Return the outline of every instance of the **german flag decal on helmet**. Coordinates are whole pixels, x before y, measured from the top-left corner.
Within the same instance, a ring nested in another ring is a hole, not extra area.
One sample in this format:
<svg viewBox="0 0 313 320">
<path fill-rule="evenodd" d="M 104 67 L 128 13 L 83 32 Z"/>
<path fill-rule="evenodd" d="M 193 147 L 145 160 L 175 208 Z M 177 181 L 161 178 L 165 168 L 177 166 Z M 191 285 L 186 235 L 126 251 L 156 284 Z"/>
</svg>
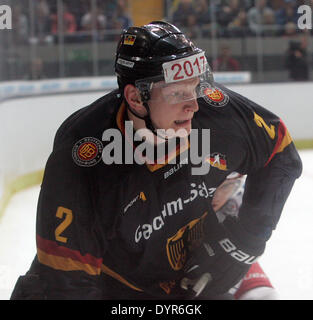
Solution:
<svg viewBox="0 0 313 320">
<path fill-rule="evenodd" d="M 134 35 L 126 34 L 125 36 L 124 34 L 124 39 L 123 44 L 126 45 L 131 45 L 131 47 L 134 43 L 136 39 L 136 36 Z"/>
</svg>

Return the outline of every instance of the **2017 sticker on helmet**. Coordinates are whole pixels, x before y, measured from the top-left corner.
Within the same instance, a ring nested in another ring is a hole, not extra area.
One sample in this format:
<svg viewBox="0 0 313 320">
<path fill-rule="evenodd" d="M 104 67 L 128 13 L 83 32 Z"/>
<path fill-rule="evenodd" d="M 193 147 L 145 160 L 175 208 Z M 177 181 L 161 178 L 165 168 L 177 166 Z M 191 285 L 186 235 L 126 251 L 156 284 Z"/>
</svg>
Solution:
<svg viewBox="0 0 313 320">
<path fill-rule="evenodd" d="M 207 62 L 204 51 L 200 53 L 184 58 L 164 63 L 163 65 L 164 77 L 166 83 L 171 83 L 173 82 L 186 80 L 195 77 L 199 76 L 205 72 L 207 67 Z"/>
</svg>

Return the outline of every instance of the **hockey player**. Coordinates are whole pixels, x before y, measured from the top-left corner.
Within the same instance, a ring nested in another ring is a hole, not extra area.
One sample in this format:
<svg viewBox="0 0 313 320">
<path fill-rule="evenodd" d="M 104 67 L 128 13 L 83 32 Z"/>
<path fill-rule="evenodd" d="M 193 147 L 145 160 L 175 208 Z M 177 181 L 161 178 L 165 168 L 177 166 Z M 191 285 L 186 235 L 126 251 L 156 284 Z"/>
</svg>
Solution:
<svg viewBox="0 0 313 320">
<path fill-rule="evenodd" d="M 37 254 L 28 272 L 19 278 L 12 294 L 12 299 L 226 299 L 229 290 L 241 280 L 265 249 L 266 243 L 276 226 L 286 200 L 296 179 L 301 173 L 301 161 L 284 123 L 274 114 L 242 96 L 214 82 L 204 51 L 198 48 L 176 27 L 165 22 L 156 21 L 141 27 L 131 27 L 123 32 L 117 47 L 115 67 L 119 88 L 70 116 L 57 131 L 52 152 L 47 163 L 38 203 L 37 222 Z M 215 191 L 230 173 L 235 171 L 247 176 L 242 204 L 237 217 L 228 216 L 220 223 L 212 207 L 212 199 Z M 143 128 L 153 135 L 146 139 L 157 149 L 161 146 L 170 146 L 172 141 L 180 140 L 160 160 L 159 155 L 146 157 L 134 135 Z M 194 171 L 193 152 L 195 144 L 202 150 L 200 174 Z M 123 145 L 121 157 L 114 158 L 117 151 L 112 147 L 114 139 Z M 143 163 L 129 163 L 129 150 L 137 160 L 138 153 L 147 161 Z M 192 137 L 192 129 L 200 131 L 198 141 Z M 126 124 L 129 119 L 133 125 L 130 131 Z M 210 133 L 210 141 L 206 141 L 208 128 Z M 178 164 L 171 160 L 180 158 Z M 211 150 L 206 154 L 208 143 Z"/>
</svg>

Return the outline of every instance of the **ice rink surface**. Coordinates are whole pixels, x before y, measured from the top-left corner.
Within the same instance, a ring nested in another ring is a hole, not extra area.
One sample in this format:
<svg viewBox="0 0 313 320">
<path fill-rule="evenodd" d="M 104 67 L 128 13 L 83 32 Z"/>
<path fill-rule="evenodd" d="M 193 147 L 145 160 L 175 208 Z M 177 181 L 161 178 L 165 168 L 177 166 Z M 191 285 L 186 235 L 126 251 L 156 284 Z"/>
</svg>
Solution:
<svg viewBox="0 0 313 320">
<path fill-rule="evenodd" d="M 261 265 L 280 295 L 281 299 L 296 300 L 313 300 L 313 199 L 312 195 L 313 185 L 313 150 L 299 152 L 303 162 L 303 175 L 297 180 L 284 208 L 279 224 L 268 243 L 266 251 L 259 261 Z M 9 299 L 15 283 L 19 275 L 25 274 L 29 267 L 36 252 L 35 241 L 36 208 L 40 187 L 37 186 L 18 193 L 12 198 L 6 211 L 0 222 L 0 300 Z"/>
</svg>

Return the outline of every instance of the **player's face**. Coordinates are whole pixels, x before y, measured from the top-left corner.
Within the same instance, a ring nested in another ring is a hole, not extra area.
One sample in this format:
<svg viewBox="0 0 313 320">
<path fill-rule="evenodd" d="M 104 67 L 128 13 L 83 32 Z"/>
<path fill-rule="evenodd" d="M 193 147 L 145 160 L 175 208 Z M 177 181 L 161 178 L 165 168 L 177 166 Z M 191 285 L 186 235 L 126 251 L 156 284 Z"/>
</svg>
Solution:
<svg viewBox="0 0 313 320">
<path fill-rule="evenodd" d="M 155 128 L 166 129 L 164 130 L 172 129 L 176 132 L 180 129 L 185 129 L 188 135 L 190 132 L 192 127 L 191 122 L 195 112 L 197 112 L 199 108 L 197 101 L 196 88 L 199 83 L 199 78 L 194 78 L 192 79 L 183 81 L 164 86 L 159 85 L 152 89 L 151 94 L 151 100 L 149 101 L 150 113 L 151 111 L 150 117 Z"/>
</svg>

